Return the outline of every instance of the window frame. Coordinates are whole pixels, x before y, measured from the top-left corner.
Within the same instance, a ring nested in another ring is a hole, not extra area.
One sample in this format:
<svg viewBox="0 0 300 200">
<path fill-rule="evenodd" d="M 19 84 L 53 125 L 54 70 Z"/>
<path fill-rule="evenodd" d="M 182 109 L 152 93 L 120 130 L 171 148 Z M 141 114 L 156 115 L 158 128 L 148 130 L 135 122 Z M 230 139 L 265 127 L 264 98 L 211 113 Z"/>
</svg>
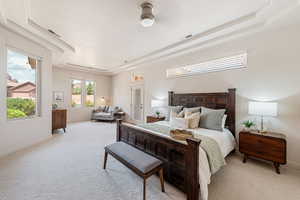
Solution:
<svg viewBox="0 0 300 200">
<path fill-rule="evenodd" d="M 5 85 L 5 90 L 6 96 L 5 101 L 6 121 L 7 121 L 28 120 L 42 117 L 42 111 L 41 107 L 42 101 L 42 96 L 41 92 L 42 84 L 42 76 L 41 69 L 43 65 L 43 57 L 34 55 L 23 50 L 9 45 L 5 45 L 4 61 L 6 66 L 4 71 L 7 75 L 8 71 L 8 51 L 10 51 L 21 54 L 23 55 L 34 59 L 37 60 L 37 64 L 35 76 L 36 86 L 36 97 L 35 110 L 35 114 L 30 116 L 17 118 L 9 119 L 7 113 L 8 108 L 7 107 L 7 91 L 8 93 L 7 86 L 7 82 Z"/>
</svg>

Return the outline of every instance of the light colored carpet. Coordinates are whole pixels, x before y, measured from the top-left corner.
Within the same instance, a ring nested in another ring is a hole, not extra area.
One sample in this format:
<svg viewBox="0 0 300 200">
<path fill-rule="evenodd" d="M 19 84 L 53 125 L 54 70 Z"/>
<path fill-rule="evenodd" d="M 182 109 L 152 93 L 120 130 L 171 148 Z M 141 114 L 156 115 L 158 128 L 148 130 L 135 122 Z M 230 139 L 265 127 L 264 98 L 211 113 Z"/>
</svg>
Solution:
<svg viewBox="0 0 300 200">
<path fill-rule="evenodd" d="M 7 200 L 107 200 L 138 200 L 142 199 L 142 180 L 129 170 L 117 161 L 109 157 L 106 171 L 102 170 L 103 158 L 103 149 L 105 145 L 115 141 L 115 124 L 90 122 L 83 122 L 69 125 L 66 134 L 55 135 L 52 139 L 39 145 L 18 152 L 5 157 L 0 160 L 0 200 Z M 241 163 L 241 156 L 230 156 L 227 160 L 228 165 L 215 175 L 209 188 L 209 200 L 296 200 L 300 199 L 300 171 L 283 168 L 281 175 L 276 175 L 271 165 L 256 161 L 249 160 L 247 164 Z M 149 179 L 147 187 L 147 199 L 177 200 L 181 200 L 185 199 L 185 195 L 170 185 L 166 184 L 166 193 L 161 192 L 158 178 L 154 176 Z"/>
</svg>

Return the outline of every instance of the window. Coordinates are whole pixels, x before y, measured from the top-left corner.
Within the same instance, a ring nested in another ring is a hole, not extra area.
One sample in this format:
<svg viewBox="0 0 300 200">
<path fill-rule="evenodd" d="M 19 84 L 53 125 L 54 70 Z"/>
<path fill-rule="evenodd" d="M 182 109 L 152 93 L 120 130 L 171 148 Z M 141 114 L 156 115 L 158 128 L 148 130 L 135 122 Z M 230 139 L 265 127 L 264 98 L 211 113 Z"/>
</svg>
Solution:
<svg viewBox="0 0 300 200">
<path fill-rule="evenodd" d="M 84 105 L 87 107 L 94 107 L 95 105 L 95 88 L 96 86 L 95 81 L 88 80 L 84 81 L 85 80 L 78 80 L 74 79 L 73 78 L 71 88 L 72 86 L 72 100 L 71 104 L 73 108 L 80 107 L 83 105 Z"/>
<path fill-rule="evenodd" d="M 86 94 L 85 99 L 85 105 L 88 107 L 94 107 L 95 103 L 95 82 L 93 81 L 85 81 L 85 90 Z"/>
<path fill-rule="evenodd" d="M 72 107 L 80 107 L 82 104 L 82 81 L 80 80 L 72 80 L 72 87 L 71 85 L 72 89 Z"/>
<path fill-rule="evenodd" d="M 228 57 L 222 58 L 209 61 L 200 63 L 199 64 L 191 65 L 186 66 L 177 68 L 167 69 L 167 78 L 170 78 L 184 76 L 189 76 L 193 75 L 198 74 L 213 72 L 223 71 L 227 70 L 238 69 L 247 67 L 247 54 L 246 53 Z"/>
<path fill-rule="evenodd" d="M 18 52 L 13 51 L 9 49 L 7 51 L 7 87 L 7 119 L 16 119 L 32 117 L 39 115 L 39 101 L 40 103 L 39 95 L 40 82 L 39 84 L 40 77 L 39 74 L 39 69 L 41 66 L 41 59 L 31 57 Z"/>
</svg>

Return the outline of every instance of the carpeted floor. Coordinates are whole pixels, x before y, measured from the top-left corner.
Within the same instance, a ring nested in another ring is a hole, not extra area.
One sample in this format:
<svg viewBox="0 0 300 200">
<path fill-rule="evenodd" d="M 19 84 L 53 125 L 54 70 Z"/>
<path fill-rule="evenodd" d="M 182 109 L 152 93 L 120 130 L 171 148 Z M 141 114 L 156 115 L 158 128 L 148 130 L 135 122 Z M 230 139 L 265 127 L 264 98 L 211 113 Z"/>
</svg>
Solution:
<svg viewBox="0 0 300 200">
<path fill-rule="evenodd" d="M 115 124 L 92 122 L 83 122 L 69 125 L 66 134 L 57 134 L 50 140 L 43 143 L 0 159 L 0 200 L 138 200 L 142 199 L 142 180 L 129 170 L 117 161 L 109 157 L 106 171 L 102 170 L 103 158 L 103 149 L 105 145 L 115 141 Z M 209 200 L 296 200 L 300 199 L 300 171 L 293 169 L 282 168 L 282 175 L 276 175 L 271 165 L 256 161 L 249 160 L 248 164 L 243 164 L 238 154 L 227 158 L 227 166 L 225 167 L 214 176 L 212 182 L 209 187 Z M 154 176 L 149 179 L 147 187 L 147 200 L 154 200 L 158 199 L 167 200 L 184 200 L 186 196 L 170 185 L 166 184 L 166 193 L 161 193 L 160 186 L 158 178 Z"/>
</svg>

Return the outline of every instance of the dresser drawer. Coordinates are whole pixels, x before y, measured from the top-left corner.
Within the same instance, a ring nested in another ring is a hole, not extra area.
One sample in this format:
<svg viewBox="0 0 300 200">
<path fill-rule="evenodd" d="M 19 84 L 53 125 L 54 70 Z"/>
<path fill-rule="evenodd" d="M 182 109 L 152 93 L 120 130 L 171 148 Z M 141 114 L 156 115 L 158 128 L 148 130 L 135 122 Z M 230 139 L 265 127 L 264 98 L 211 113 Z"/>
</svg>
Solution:
<svg viewBox="0 0 300 200">
<path fill-rule="evenodd" d="M 240 152 L 260 158 L 284 164 L 286 163 L 286 141 L 278 138 L 274 138 L 252 134 L 242 133 L 239 138 L 240 144 Z"/>
</svg>

